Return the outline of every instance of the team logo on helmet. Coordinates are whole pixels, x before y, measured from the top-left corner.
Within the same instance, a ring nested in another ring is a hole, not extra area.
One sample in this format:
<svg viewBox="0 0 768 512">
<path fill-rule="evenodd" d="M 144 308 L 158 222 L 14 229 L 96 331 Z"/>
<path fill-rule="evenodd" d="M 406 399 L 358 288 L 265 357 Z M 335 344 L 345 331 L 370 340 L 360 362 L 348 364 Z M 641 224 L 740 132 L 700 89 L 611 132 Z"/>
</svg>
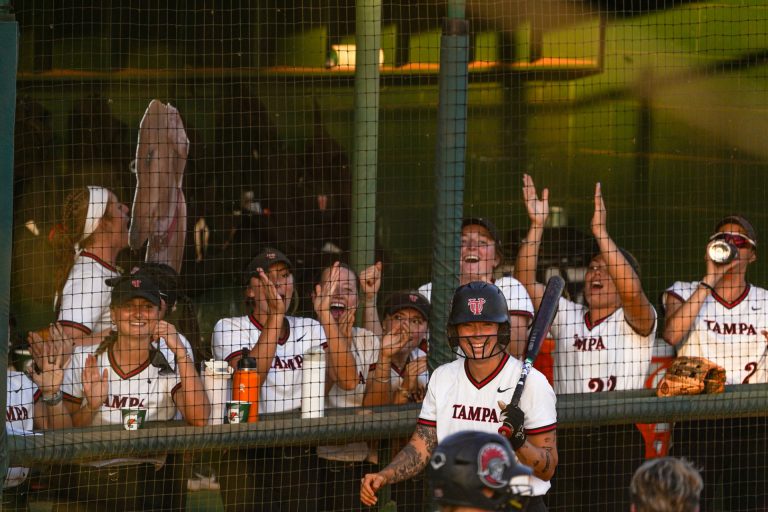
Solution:
<svg viewBox="0 0 768 512">
<path fill-rule="evenodd" d="M 133 279 L 135 280 L 131 280 L 131 285 L 135 288 L 140 288 L 141 286 L 141 280 L 139 279 Z"/>
<path fill-rule="evenodd" d="M 478 457 L 478 475 L 481 481 L 490 488 L 501 488 L 507 485 L 509 482 L 504 476 L 505 471 L 512 466 L 512 462 L 504 449 L 496 443 L 487 443 L 479 450 Z"/>
<path fill-rule="evenodd" d="M 481 315 L 483 310 L 484 305 L 486 302 L 486 298 L 470 298 L 467 302 L 470 311 L 475 315 Z"/>
</svg>

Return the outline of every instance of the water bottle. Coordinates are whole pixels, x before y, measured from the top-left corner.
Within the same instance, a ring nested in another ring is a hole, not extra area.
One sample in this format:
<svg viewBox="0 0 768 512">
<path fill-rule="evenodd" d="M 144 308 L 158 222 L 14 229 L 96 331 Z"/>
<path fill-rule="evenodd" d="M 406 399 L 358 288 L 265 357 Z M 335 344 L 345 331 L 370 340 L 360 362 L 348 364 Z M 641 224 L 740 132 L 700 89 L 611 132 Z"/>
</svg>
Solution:
<svg viewBox="0 0 768 512">
<path fill-rule="evenodd" d="M 239 360 L 237 365 L 237 369 L 234 374 L 232 393 L 232 400 L 250 402 L 249 412 L 247 422 L 254 423 L 258 421 L 258 409 L 260 385 L 260 378 L 257 372 L 257 364 L 255 358 L 246 355 Z"/>
</svg>

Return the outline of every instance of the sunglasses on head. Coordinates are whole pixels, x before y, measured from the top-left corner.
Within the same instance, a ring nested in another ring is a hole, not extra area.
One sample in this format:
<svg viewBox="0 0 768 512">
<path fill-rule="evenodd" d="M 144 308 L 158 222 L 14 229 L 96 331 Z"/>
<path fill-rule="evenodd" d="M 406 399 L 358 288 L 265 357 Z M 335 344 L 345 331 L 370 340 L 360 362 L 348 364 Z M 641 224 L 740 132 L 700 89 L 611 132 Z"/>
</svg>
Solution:
<svg viewBox="0 0 768 512">
<path fill-rule="evenodd" d="M 730 243 L 739 248 L 752 247 L 756 247 L 756 243 L 751 239 L 743 234 L 730 232 L 720 232 L 716 233 L 710 237 L 710 241 L 715 240 L 722 240 Z"/>
</svg>

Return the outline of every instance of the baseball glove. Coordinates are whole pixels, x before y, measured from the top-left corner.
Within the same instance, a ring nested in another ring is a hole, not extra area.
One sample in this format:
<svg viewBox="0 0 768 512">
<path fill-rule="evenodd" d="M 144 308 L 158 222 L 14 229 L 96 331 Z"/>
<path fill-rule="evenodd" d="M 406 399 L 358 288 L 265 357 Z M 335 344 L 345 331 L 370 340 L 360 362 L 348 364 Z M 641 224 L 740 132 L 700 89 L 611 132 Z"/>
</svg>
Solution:
<svg viewBox="0 0 768 512">
<path fill-rule="evenodd" d="M 709 360 L 703 358 L 682 356 L 676 358 L 666 371 L 665 375 L 657 387 L 657 396 L 662 397 L 670 396 L 723 393 L 725 387 L 726 373 L 724 368 Z"/>
</svg>

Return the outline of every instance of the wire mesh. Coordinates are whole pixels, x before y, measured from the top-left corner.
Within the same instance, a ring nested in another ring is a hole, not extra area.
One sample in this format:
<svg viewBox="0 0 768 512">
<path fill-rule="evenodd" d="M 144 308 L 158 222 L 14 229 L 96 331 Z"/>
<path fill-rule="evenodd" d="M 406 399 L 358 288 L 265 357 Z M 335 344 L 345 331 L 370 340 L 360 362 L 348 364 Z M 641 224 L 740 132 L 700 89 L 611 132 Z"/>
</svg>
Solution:
<svg viewBox="0 0 768 512">
<path fill-rule="evenodd" d="M 766 230 L 764 173 L 768 3 L 741 0 L 660 2 L 477 0 L 465 2 L 285 1 L 23 1 L 12 6 L 20 30 L 14 150 L 12 260 L 10 307 L 12 317 L 6 423 L 12 462 L 2 501 L 7 510 L 359 510 L 362 478 L 381 472 L 407 478 L 377 490 L 379 510 L 430 510 L 442 503 L 422 470 L 436 443 L 457 430 L 497 431 L 526 350 L 526 334 L 550 275 L 564 277 L 567 289 L 521 400 L 527 444 L 515 456 L 535 469 L 529 510 L 629 510 L 631 477 L 645 460 L 669 455 L 689 459 L 704 478 L 701 510 L 762 510 L 768 505 L 764 441 L 768 326 L 760 234 Z M 503 295 L 501 327 L 490 334 L 466 331 L 473 317 L 488 321 L 492 295 L 454 295 L 454 284 L 494 282 Z M 665 373 L 678 356 L 703 357 L 711 363 Z M 641 491 L 662 501 L 669 491 L 661 481 Z M 704 377 L 724 369 L 724 392 Z M 407 445 L 415 427 L 423 444 Z"/>
</svg>

